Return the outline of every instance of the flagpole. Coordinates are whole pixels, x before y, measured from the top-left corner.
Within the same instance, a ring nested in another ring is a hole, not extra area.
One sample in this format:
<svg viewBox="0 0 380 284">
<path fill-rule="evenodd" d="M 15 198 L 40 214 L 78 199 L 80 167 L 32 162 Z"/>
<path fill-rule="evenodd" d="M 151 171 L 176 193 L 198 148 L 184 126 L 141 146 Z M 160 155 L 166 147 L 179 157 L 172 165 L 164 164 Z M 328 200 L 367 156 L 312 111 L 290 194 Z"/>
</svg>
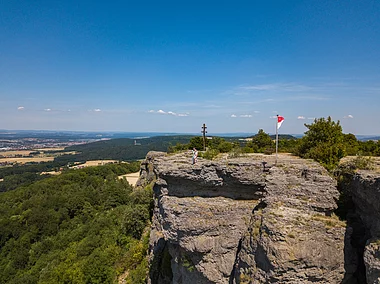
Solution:
<svg viewBox="0 0 380 284">
<path fill-rule="evenodd" d="M 278 153 L 278 116 L 280 115 L 277 115 L 276 124 L 276 152 L 275 165 L 277 165 Z"/>
</svg>

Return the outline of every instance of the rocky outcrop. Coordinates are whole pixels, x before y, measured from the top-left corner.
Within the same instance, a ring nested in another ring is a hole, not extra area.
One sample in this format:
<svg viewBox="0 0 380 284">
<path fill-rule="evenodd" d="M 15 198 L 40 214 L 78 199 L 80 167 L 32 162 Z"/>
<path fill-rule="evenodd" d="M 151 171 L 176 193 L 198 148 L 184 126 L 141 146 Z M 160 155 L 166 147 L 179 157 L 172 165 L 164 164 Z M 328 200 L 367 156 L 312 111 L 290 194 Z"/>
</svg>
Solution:
<svg viewBox="0 0 380 284">
<path fill-rule="evenodd" d="M 345 223 L 341 222 L 333 213 L 337 206 L 335 201 L 339 195 L 335 182 L 320 165 L 314 162 L 281 155 L 276 166 L 274 166 L 274 156 L 253 155 L 249 157 L 211 161 L 200 159 L 197 164 L 191 165 L 190 156 L 185 154 L 168 155 L 155 152 L 149 153 L 142 167 L 140 184 L 148 183 L 155 179 L 154 198 L 155 202 L 150 243 L 150 283 L 341 283 L 345 277 L 344 262 Z M 263 167 L 263 160 L 270 166 Z"/>
<path fill-rule="evenodd" d="M 358 283 L 380 283 L 380 192 L 380 175 L 377 171 L 358 170 L 354 174 L 346 176 L 343 191 L 349 196 L 351 204 L 348 209 L 347 218 L 349 228 L 348 233 L 350 236 L 353 252 L 349 261 L 353 270 L 356 270 L 359 278 Z"/>
</svg>

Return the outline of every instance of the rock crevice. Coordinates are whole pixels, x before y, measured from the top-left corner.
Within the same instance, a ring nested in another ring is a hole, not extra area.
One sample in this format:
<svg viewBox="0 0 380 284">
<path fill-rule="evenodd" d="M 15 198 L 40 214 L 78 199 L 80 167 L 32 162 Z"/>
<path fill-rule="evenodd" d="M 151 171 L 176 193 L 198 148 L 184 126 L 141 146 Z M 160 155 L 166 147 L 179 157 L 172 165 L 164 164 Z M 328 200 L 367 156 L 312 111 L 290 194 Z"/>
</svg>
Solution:
<svg viewBox="0 0 380 284">
<path fill-rule="evenodd" d="M 345 251 L 346 255 L 346 264 L 347 278 L 350 279 L 350 283 L 380 283 L 380 182 L 380 175 L 376 172 L 365 170 L 359 170 L 354 173 L 345 175 L 340 187 L 344 200 L 343 205 L 346 212 L 344 214 L 347 220 L 346 243 L 346 247 Z"/>
</svg>

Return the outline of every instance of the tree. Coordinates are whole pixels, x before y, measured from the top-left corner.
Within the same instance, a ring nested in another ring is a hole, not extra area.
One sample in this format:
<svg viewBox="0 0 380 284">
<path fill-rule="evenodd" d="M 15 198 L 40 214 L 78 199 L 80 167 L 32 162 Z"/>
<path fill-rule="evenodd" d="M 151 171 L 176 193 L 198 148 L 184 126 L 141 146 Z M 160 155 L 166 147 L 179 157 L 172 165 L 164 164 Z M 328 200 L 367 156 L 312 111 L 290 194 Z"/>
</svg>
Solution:
<svg viewBox="0 0 380 284">
<path fill-rule="evenodd" d="M 379 143 L 376 143 L 376 142 L 372 140 L 367 140 L 369 141 L 364 141 L 360 142 L 360 144 L 359 148 L 362 155 L 377 155 L 378 151 L 378 147 Z"/>
<path fill-rule="evenodd" d="M 220 137 L 215 136 L 213 137 L 208 142 L 208 146 L 213 149 L 218 149 L 219 145 L 224 142 L 225 142 L 225 139 Z"/>
<path fill-rule="evenodd" d="M 355 136 L 355 135 L 350 133 L 348 134 L 342 134 L 344 135 L 343 140 L 346 146 L 346 154 L 349 155 L 354 155 L 358 154 L 359 148 L 359 142 Z"/>
<path fill-rule="evenodd" d="M 199 136 L 198 136 L 191 138 L 189 143 L 189 147 L 187 148 L 191 149 L 195 147 L 195 148 L 199 149 L 203 149 L 203 138 Z M 206 139 L 206 143 L 207 145 L 207 141 Z"/>
<path fill-rule="evenodd" d="M 233 144 L 227 141 L 224 141 L 219 144 L 217 149 L 222 153 L 227 153 L 231 151 L 233 147 Z"/>
<path fill-rule="evenodd" d="M 337 122 L 332 121 L 330 115 L 327 119 L 323 118 L 315 119 L 313 124 L 304 124 L 309 129 L 305 132 L 305 136 L 300 141 L 297 153 L 301 157 L 314 159 L 322 164 L 326 169 L 331 170 L 338 165 L 340 159 L 345 156 L 346 150 L 346 146 L 344 142 L 344 135 L 342 132 L 342 128 L 339 121 Z"/>
<path fill-rule="evenodd" d="M 257 146 L 258 150 L 258 152 L 263 152 L 267 150 L 268 149 L 274 148 L 274 143 L 269 135 L 270 134 L 265 133 L 263 129 L 259 129 L 258 133 L 252 138 L 252 143 Z"/>
</svg>

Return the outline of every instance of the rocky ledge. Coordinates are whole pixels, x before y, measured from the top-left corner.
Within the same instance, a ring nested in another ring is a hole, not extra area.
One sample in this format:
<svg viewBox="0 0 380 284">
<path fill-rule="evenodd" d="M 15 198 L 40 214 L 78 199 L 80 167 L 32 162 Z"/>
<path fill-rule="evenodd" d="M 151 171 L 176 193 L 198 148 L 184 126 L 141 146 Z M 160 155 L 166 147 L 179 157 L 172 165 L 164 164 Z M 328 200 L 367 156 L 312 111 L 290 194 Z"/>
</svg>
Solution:
<svg viewBox="0 0 380 284">
<path fill-rule="evenodd" d="M 289 156 L 280 156 L 275 166 L 274 156 L 257 155 L 235 158 L 225 158 L 215 161 L 199 159 L 197 164 L 192 165 L 190 155 L 184 153 L 171 155 L 157 152 L 150 152 L 142 166 L 140 185 L 154 181 L 154 199 L 155 203 L 150 242 L 150 272 L 149 283 L 326 283 L 342 283 L 346 277 L 344 244 L 346 225 L 333 214 L 339 194 L 336 183 L 320 165 L 314 162 Z"/>
</svg>

